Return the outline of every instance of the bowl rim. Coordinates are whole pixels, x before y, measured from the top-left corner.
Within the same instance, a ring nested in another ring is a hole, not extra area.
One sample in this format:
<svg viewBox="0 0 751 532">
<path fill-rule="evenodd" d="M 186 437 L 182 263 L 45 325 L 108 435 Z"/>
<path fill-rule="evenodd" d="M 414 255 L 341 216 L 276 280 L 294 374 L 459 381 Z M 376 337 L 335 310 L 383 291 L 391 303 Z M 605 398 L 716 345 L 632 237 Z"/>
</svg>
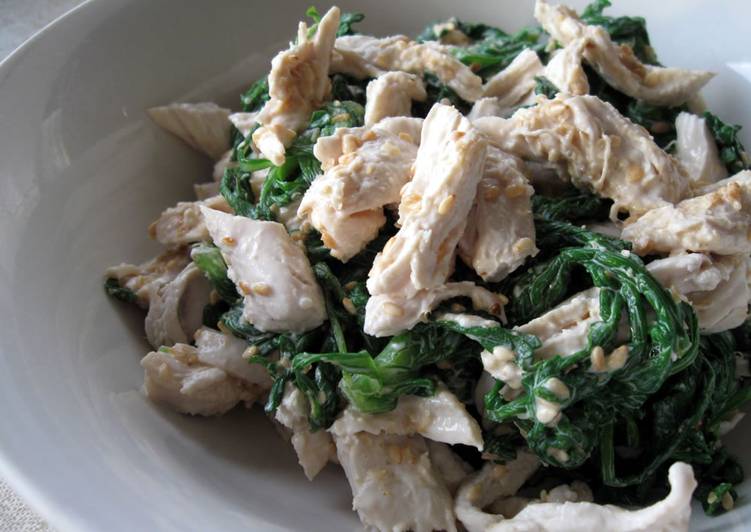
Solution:
<svg viewBox="0 0 751 532">
<path fill-rule="evenodd" d="M 70 512 L 53 496 L 46 491 L 8 457 L 2 442 L 0 440 L 0 477 L 13 491 L 23 503 L 35 513 L 51 527 L 57 530 L 91 530 L 90 526 L 74 512 Z M 85 11 L 94 15 L 93 9 L 101 5 L 101 0 L 81 0 L 78 4 L 64 12 L 33 33 L 0 61 L 0 86 L 17 62 L 30 52 L 42 41 L 49 38 L 59 27 L 61 22 L 73 20 L 79 17 L 81 12 Z"/>
</svg>

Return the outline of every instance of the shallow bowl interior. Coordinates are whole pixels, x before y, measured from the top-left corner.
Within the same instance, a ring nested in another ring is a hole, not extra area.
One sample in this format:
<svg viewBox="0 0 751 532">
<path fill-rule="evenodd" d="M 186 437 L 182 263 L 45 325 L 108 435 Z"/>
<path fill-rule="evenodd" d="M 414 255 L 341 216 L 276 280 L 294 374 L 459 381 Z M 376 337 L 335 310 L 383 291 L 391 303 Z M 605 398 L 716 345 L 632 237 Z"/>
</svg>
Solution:
<svg viewBox="0 0 751 532">
<path fill-rule="evenodd" d="M 345 477 L 331 465 L 311 485 L 302 475 L 291 449 L 279 438 L 260 412 L 234 412 L 218 420 L 183 417 L 147 402 L 138 391 L 143 378 L 138 362 L 148 348 L 143 336 L 141 313 L 105 298 L 100 276 L 107 266 L 123 261 L 140 261 L 154 254 L 157 247 L 146 239 L 145 228 L 164 207 L 191 198 L 191 184 L 208 179 L 210 164 L 158 129 L 146 117 L 144 109 L 165 102 L 211 100 L 237 108 L 239 91 L 268 69 L 269 60 L 292 36 L 309 0 L 268 1 L 224 0 L 210 4 L 200 0 L 92 0 L 52 25 L 0 65 L 0 405 L 0 463 L 3 475 L 60 530 L 283 530 L 334 531 L 358 529 Z M 714 70 L 720 74 L 705 93 L 710 106 L 723 117 L 751 128 L 751 54 L 746 43 L 751 4 L 743 0 L 707 3 L 695 0 L 622 0 L 613 12 L 647 15 L 655 47 L 665 64 Z M 532 1 L 383 0 L 376 2 L 342 2 L 343 8 L 367 12 L 364 32 L 415 34 L 426 22 L 454 15 L 515 29 L 531 21 Z M 697 511 L 696 530 L 725 529 L 750 515 L 751 485 L 742 486 L 742 509 L 708 522 Z M 741 442 L 751 435 L 751 421 L 735 433 L 732 445 L 748 465 L 751 457 Z"/>
</svg>

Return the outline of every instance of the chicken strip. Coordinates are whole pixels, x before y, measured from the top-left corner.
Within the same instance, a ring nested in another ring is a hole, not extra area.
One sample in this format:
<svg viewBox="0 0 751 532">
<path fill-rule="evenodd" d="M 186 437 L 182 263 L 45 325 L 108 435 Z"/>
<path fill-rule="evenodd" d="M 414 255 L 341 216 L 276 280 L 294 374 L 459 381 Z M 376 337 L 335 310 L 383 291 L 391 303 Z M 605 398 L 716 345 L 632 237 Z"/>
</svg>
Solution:
<svg viewBox="0 0 751 532">
<path fill-rule="evenodd" d="M 304 195 L 297 216 L 308 221 L 321 233 L 324 245 L 331 250 L 333 256 L 345 262 L 358 253 L 375 237 L 386 221 L 383 211 L 385 205 L 399 203 L 401 188 L 410 180 L 417 153 L 417 148 L 422 120 L 413 118 L 385 118 L 371 128 L 340 128 L 332 136 L 319 138 L 314 149 L 315 156 L 321 161 L 324 174 L 317 177 Z"/>
<path fill-rule="evenodd" d="M 209 416 L 224 414 L 239 403 L 244 402 L 249 405 L 263 396 L 269 388 L 261 385 L 241 379 L 220 368 L 202 362 L 199 358 L 200 348 L 184 344 L 178 344 L 149 353 L 140 361 L 145 373 L 144 389 L 147 396 L 153 401 L 166 404 L 181 413 Z M 242 350 L 236 355 L 241 356 Z"/>
<path fill-rule="evenodd" d="M 179 343 L 188 343 L 203 322 L 203 309 L 208 302 L 212 286 L 195 264 L 191 263 L 171 281 L 162 285 L 152 293 L 147 314 L 145 320 L 145 328 L 146 336 L 150 344 L 156 349 L 162 346 L 169 346 Z"/>
<path fill-rule="evenodd" d="M 304 394 L 291 383 L 287 383 L 284 391 L 283 398 L 275 413 L 275 418 L 281 425 L 290 430 L 291 434 L 291 442 L 298 457 L 298 461 L 309 481 L 313 479 L 337 453 L 331 436 L 326 430 L 320 430 L 316 432 L 311 432 L 307 415 L 310 410 L 310 406 Z"/>
<path fill-rule="evenodd" d="M 535 245 L 535 231 L 530 199 L 535 190 L 528 184 L 522 163 L 515 158 L 493 147 L 489 147 L 482 178 L 480 182 L 474 208 L 470 214 L 468 223 L 459 245 L 459 256 L 469 265 L 486 281 L 496 282 L 501 280 L 521 265 L 527 257 L 535 255 L 538 251 Z"/>
<path fill-rule="evenodd" d="M 591 190 L 597 194 L 614 200 L 612 218 L 623 209 L 636 216 L 650 209 L 679 201 L 688 194 L 688 177 L 680 164 L 656 144 L 646 130 L 624 117 L 611 105 L 593 96 L 566 96 L 560 94 L 550 101 L 540 95 L 537 106 L 518 110 L 510 119 L 490 117 L 477 119 L 473 124 L 488 137 L 490 143 L 507 152 L 533 162 L 558 164 L 559 174 L 570 179 L 575 186 Z"/>
<path fill-rule="evenodd" d="M 367 284 L 371 297 L 367 304 L 364 330 L 379 337 L 414 327 L 440 298 L 440 293 L 449 289 L 445 284 L 453 268 L 457 244 L 463 233 L 482 173 L 486 152 L 486 142 L 476 129 L 452 107 L 436 103 L 425 120 L 415 166 L 415 176 L 402 190 L 399 212 L 399 231 L 376 257 L 369 275 Z M 491 305 L 499 313 L 502 305 L 500 300 Z"/>
<path fill-rule="evenodd" d="M 323 295 L 303 250 L 293 242 L 283 225 L 275 222 L 258 221 L 201 207 L 208 230 L 215 244 L 219 247 L 228 266 L 227 274 L 244 298 L 243 318 L 261 331 L 286 332 L 303 332 L 321 325 L 326 317 Z"/>
<path fill-rule="evenodd" d="M 697 315 L 699 326 L 703 333 L 711 334 L 733 329 L 743 324 L 747 317 L 751 294 L 748 283 L 748 258 L 743 255 L 713 257 L 698 253 L 689 253 L 652 261 L 647 266 L 647 270 L 666 288 L 691 304 Z"/>
<path fill-rule="evenodd" d="M 400 116 L 411 116 L 411 109 L 412 101 L 425 101 L 427 94 L 422 80 L 415 75 L 399 71 L 383 73 L 368 84 L 366 91 L 366 101 L 364 122 L 366 127 L 376 125 L 382 118 Z"/>
<path fill-rule="evenodd" d="M 653 253 L 666 253 L 687 251 L 713 253 L 722 255 L 751 254 L 751 171 L 742 171 L 733 177 L 722 180 L 706 188 L 703 195 L 684 200 L 676 205 L 669 205 L 651 210 L 637 220 L 626 225 L 622 233 L 622 238 L 633 243 L 634 251 L 641 255 Z"/>
<path fill-rule="evenodd" d="M 169 208 L 162 212 L 159 218 L 148 227 L 149 236 L 167 247 L 179 247 L 210 239 L 200 210 L 202 206 L 228 213 L 234 212 L 222 195 L 216 195 L 205 200 L 193 202 L 180 202 L 174 207 Z"/>
<path fill-rule="evenodd" d="M 169 249 L 154 258 L 140 265 L 133 265 L 124 263 L 107 269 L 105 274 L 108 279 L 115 279 L 120 286 L 133 292 L 136 297 L 136 303 L 142 308 L 147 308 L 154 294 L 164 285 L 175 279 L 190 262 L 190 255 L 186 248 Z"/>
<path fill-rule="evenodd" d="M 290 49 L 280 52 L 272 61 L 271 71 L 268 78 L 270 98 L 259 113 L 256 119 L 261 126 L 252 133 L 252 140 L 262 155 L 278 166 L 285 161 L 285 151 L 297 134 L 307 126 L 312 112 L 323 103 L 330 93 L 329 66 L 340 18 L 340 9 L 333 6 L 321 20 L 313 37 L 308 37 L 308 27 L 304 22 L 299 25 L 297 41 Z"/>
<path fill-rule="evenodd" d="M 720 159 L 715 139 L 708 127 L 704 118 L 682 111 L 677 117 L 675 123 L 677 137 L 676 142 L 676 156 L 686 169 L 691 181 L 692 185 L 696 187 L 705 186 L 727 177 L 727 169 Z"/>
<path fill-rule="evenodd" d="M 451 494 L 431 462 L 425 442 L 421 436 L 377 435 L 361 432 L 360 433 L 334 437 L 338 457 L 351 487 L 353 495 L 353 509 L 357 511 L 363 525 L 381 531 L 406 532 L 430 532 L 434 530 L 456 531 L 456 527 Z"/>
<path fill-rule="evenodd" d="M 361 79 L 378 76 L 387 71 L 404 71 L 421 77 L 427 72 L 434 74 L 439 80 L 453 90 L 466 101 L 473 102 L 482 96 L 482 79 L 452 55 L 449 47 L 433 42 L 418 43 L 402 35 L 380 38 L 363 35 L 352 35 L 337 38 L 331 64 L 331 73 L 344 73 Z"/>
<path fill-rule="evenodd" d="M 373 414 L 362 413 L 350 406 L 345 409 L 329 430 L 337 437 L 363 432 L 377 435 L 382 433 L 401 435 L 418 434 L 433 441 L 451 444 L 460 444 L 473 446 L 482 451 L 483 445 L 481 430 L 477 422 L 466 410 L 465 406 L 445 387 L 441 386 L 433 396 L 423 397 L 408 395 L 401 396 L 395 409 L 385 413 Z"/>
<path fill-rule="evenodd" d="M 694 96 L 715 75 L 710 72 L 661 67 L 642 63 L 635 55 L 631 46 L 615 44 L 606 29 L 600 26 L 588 25 L 582 22 L 573 10 L 565 6 L 552 6 L 543 0 L 537 0 L 535 7 L 535 17 L 552 38 L 565 46 L 575 41 L 584 41 L 582 48 L 584 58 L 603 78 L 608 84 L 627 95 L 654 105 L 673 106 L 681 105 Z"/>
<path fill-rule="evenodd" d="M 177 137 L 193 148 L 207 155 L 217 162 L 230 147 L 230 137 L 231 125 L 229 119 L 230 111 L 210 102 L 200 103 L 175 103 L 165 106 L 150 108 L 148 114 L 156 124 Z"/>
</svg>

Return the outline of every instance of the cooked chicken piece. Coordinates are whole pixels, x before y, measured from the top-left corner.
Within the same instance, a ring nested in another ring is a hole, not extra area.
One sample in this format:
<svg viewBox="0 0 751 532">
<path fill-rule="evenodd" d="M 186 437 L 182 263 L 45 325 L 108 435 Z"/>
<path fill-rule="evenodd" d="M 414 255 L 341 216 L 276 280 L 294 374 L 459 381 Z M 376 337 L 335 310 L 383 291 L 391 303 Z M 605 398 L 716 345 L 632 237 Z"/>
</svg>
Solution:
<svg viewBox="0 0 751 532">
<path fill-rule="evenodd" d="M 366 306 L 365 331 L 376 336 L 390 336 L 411 328 L 418 323 L 425 320 L 430 311 L 440 303 L 453 298 L 464 297 L 471 299 L 474 309 L 484 311 L 504 319 L 503 307 L 507 302 L 507 298 L 501 294 L 494 293 L 471 282 L 453 282 L 431 289 L 422 289 L 415 292 L 413 296 L 409 296 L 399 293 L 385 293 L 371 296 Z"/>
<path fill-rule="evenodd" d="M 462 444 L 476 447 L 482 451 L 483 445 L 481 430 L 475 419 L 467 412 L 465 406 L 446 387 L 440 387 L 434 396 L 422 397 L 410 395 L 401 396 L 395 409 L 388 412 L 376 414 L 364 414 L 349 405 L 329 429 L 336 437 L 363 432 L 377 435 L 383 433 L 387 434 L 406 435 L 418 434 L 433 441 L 451 444 Z"/>
<path fill-rule="evenodd" d="M 589 502 L 541 502 L 528 505 L 512 519 L 502 520 L 485 529 L 489 532 L 535 531 L 544 532 L 578 532 L 582 530 L 606 530 L 616 532 L 684 532 L 688 530 L 691 513 L 691 496 L 697 484 L 690 465 L 677 461 L 670 468 L 667 475 L 672 489 L 666 498 L 648 507 L 638 510 L 628 510 L 610 505 L 600 505 Z"/>
<path fill-rule="evenodd" d="M 419 119 L 386 118 L 371 128 L 339 128 L 333 136 L 320 138 L 313 151 L 322 163 L 324 174 L 316 178 L 304 196 L 298 212 L 299 217 L 308 220 L 321 234 L 324 245 L 330 249 L 332 255 L 345 262 L 358 253 L 376 236 L 386 220 L 382 208 L 388 204 L 398 203 L 402 187 L 409 181 L 416 156 L 419 136 L 413 136 L 405 130 L 415 131 L 412 123 L 423 122 Z M 402 131 L 395 133 L 393 121 L 404 126 Z"/>
<path fill-rule="evenodd" d="M 432 28 L 433 34 L 437 41 L 444 45 L 466 46 L 471 44 L 471 40 L 460 28 L 457 19 L 452 17 L 451 19 L 434 24 Z"/>
<path fill-rule="evenodd" d="M 205 200 L 192 202 L 180 202 L 174 207 L 166 209 L 155 222 L 149 226 L 149 236 L 167 247 L 179 247 L 209 239 L 209 235 L 200 210 L 202 206 L 228 213 L 233 213 L 232 209 L 220 194 Z"/>
<path fill-rule="evenodd" d="M 381 531 L 399 531 L 430 532 L 434 530 L 456 531 L 456 527 L 451 495 L 439 474 L 431 463 L 424 439 L 420 436 L 374 435 L 362 432 L 334 438 L 338 457 L 353 492 L 353 509 L 357 511 L 363 525 Z"/>
<path fill-rule="evenodd" d="M 653 209 L 637 220 L 625 226 L 622 233 L 623 238 L 633 243 L 634 251 L 641 255 L 653 253 L 666 253 L 688 251 L 714 253 L 722 255 L 749 254 L 751 249 L 751 171 L 743 171 L 706 188 L 703 195 L 684 200 L 677 204 Z"/>
<path fill-rule="evenodd" d="M 243 318 L 260 330 L 279 332 L 303 332 L 319 326 L 327 317 L 322 293 L 303 250 L 292 240 L 282 224 L 255 220 L 201 207 L 208 230 L 215 244 L 219 247 L 228 266 L 228 275 L 244 298 Z"/>
<path fill-rule="evenodd" d="M 540 463 L 535 455 L 527 451 L 519 450 L 515 459 L 504 465 L 487 462 L 480 471 L 468 477 L 460 486 L 456 494 L 454 509 L 457 518 L 469 532 L 484 532 L 493 525 L 504 520 L 504 516 L 486 513 L 483 510 L 496 500 L 512 497 L 532 475 L 538 468 Z"/>
<path fill-rule="evenodd" d="M 215 181 L 210 182 L 194 184 L 193 187 L 195 196 L 197 201 L 201 201 L 209 199 L 219 195 L 220 193 L 220 183 Z"/>
<path fill-rule="evenodd" d="M 248 347 L 247 342 L 230 334 L 204 327 L 200 327 L 194 334 L 198 360 L 205 365 L 221 369 L 231 376 L 238 378 L 244 382 L 258 386 L 260 390 L 267 391 L 271 389 L 273 382 L 266 368 L 259 364 L 249 363 L 246 354 Z"/>
<path fill-rule="evenodd" d="M 213 168 L 212 175 L 214 182 L 220 182 L 226 170 L 227 169 L 235 166 L 238 163 L 231 161 L 233 150 L 230 149 L 224 153 L 221 157 L 215 164 Z"/>
<path fill-rule="evenodd" d="M 140 265 L 122 264 L 107 269 L 105 277 L 116 279 L 121 287 L 128 289 L 135 293 L 138 305 L 143 308 L 148 308 L 152 296 L 162 286 L 175 279 L 190 262 L 189 252 L 185 248 L 168 250 L 154 258 Z"/>
<path fill-rule="evenodd" d="M 582 47 L 584 59 L 603 77 L 608 84 L 629 96 L 656 105 L 676 106 L 685 102 L 695 95 L 715 75 L 709 72 L 660 67 L 642 63 L 635 55 L 631 47 L 614 43 L 604 27 L 584 24 L 573 10 L 565 6 L 552 6 L 543 0 L 537 0 L 535 7 L 535 17 L 552 38 L 565 46 L 575 41 L 584 41 Z"/>
<path fill-rule="evenodd" d="M 486 153 L 486 143 L 476 129 L 452 107 L 436 103 L 425 120 L 416 160 L 414 177 L 402 190 L 399 211 L 400 230 L 386 245 L 376 258 L 369 274 L 368 289 L 372 296 L 366 308 L 365 332 L 377 336 L 390 335 L 413 326 L 439 301 L 448 297 L 451 292 L 472 291 L 475 300 L 497 299 L 488 305 L 499 315 L 503 304 L 502 298 L 486 291 L 483 295 L 473 289 L 472 283 L 457 283 L 453 286 L 444 285 L 453 268 L 457 244 L 464 231 L 482 172 Z"/>
<path fill-rule="evenodd" d="M 361 79 L 378 76 L 387 71 L 404 71 L 421 77 L 427 72 L 434 74 L 439 80 L 457 93 L 460 97 L 469 102 L 473 102 L 482 96 L 482 79 L 452 55 L 449 47 L 434 42 L 418 43 L 402 35 L 380 38 L 363 35 L 337 37 L 331 64 L 331 73 L 344 73 Z"/>
<path fill-rule="evenodd" d="M 483 327 L 483 328 L 500 326 L 499 322 L 492 320 L 486 319 L 476 315 L 461 313 L 454 313 L 444 312 L 435 316 L 435 321 L 451 321 L 462 327 L 468 328 L 473 327 Z"/>
<path fill-rule="evenodd" d="M 506 117 L 511 115 L 517 108 L 510 108 L 503 105 L 498 97 L 485 97 L 476 101 L 467 115 L 467 118 L 472 122 L 479 118 L 486 117 Z"/>
<path fill-rule="evenodd" d="M 544 314 L 523 325 L 515 328 L 518 332 L 535 335 L 541 340 L 542 346 L 535 351 L 535 358 L 540 359 L 546 359 L 556 355 L 567 356 L 575 353 L 586 346 L 588 332 L 591 325 L 601 320 L 599 298 L 599 288 L 595 287 L 576 294 L 571 297 Z"/>
<path fill-rule="evenodd" d="M 538 251 L 535 245 L 535 231 L 530 199 L 535 190 L 528 184 L 521 161 L 493 147 L 489 147 L 482 178 L 478 187 L 474 207 L 470 214 L 468 223 L 459 245 L 459 256 L 469 265 L 486 281 L 496 282 L 501 280 L 521 265 L 527 257 L 535 255 Z"/>
<path fill-rule="evenodd" d="M 317 475 L 336 454 L 336 450 L 331 436 L 326 430 L 321 430 L 311 433 L 307 416 L 310 409 L 308 402 L 303 393 L 291 383 L 286 383 L 283 398 L 275 414 L 275 420 L 291 431 L 291 442 L 296 453 L 300 464 L 307 478 L 312 481 Z"/>
<path fill-rule="evenodd" d="M 456 454 L 448 444 L 426 440 L 430 460 L 437 472 L 452 495 L 454 494 L 459 486 L 474 469 Z"/>
<path fill-rule="evenodd" d="M 148 311 L 145 320 L 145 328 L 146 336 L 150 344 L 156 349 L 162 346 L 169 346 L 179 343 L 188 343 L 197 329 L 202 325 L 203 308 L 209 301 L 209 295 L 213 287 L 195 264 L 190 263 L 185 268 L 175 279 L 160 286 L 151 294 Z"/>
<path fill-rule="evenodd" d="M 677 159 L 685 166 L 693 186 L 705 186 L 727 177 L 727 170 L 719 157 L 717 146 L 714 137 L 708 127 L 705 119 L 691 113 L 681 112 L 677 117 L 675 123 L 677 136 L 676 143 Z"/>
<path fill-rule="evenodd" d="M 697 315 L 699 326 L 703 333 L 716 333 L 735 328 L 741 325 L 747 318 L 751 292 L 748 285 L 748 258 L 742 255 L 714 257 L 698 253 L 690 253 L 653 261 L 647 265 L 647 269 L 661 284 L 691 304 Z"/>
<path fill-rule="evenodd" d="M 228 118 L 235 128 L 241 133 L 243 137 L 247 137 L 254 127 L 258 122 L 259 112 L 240 112 L 236 113 L 232 113 Z"/>
<path fill-rule="evenodd" d="M 563 48 L 553 52 L 549 61 L 545 68 L 544 76 L 564 94 L 571 95 L 584 95 L 589 93 L 589 83 L 585 73 L 581 65 L 584 51 L 587 45 L 587 39 L 579 39 L 570 42 Z"/>
<path fill-rule="evenodd" d="M 535 77 L 543 75 L 544 67 L 537 54 L 534 50 L 527 48 L 521 51 L 506 68 L 498 72 L 484 84 L 483 97 L 497 97 L 500 106 L 510 109 L 517 106 L 532 103 L 535 89 Z"/>
<path fill-rule="evenodd" d="M 167 404 L 178 412 L 206 416 L 223 414 L 242 401 L 251 404 L 264 394 L 265 390 L 257 385 L 246 382 L 230 375 L 222 369 L 205 364 L 198 359 L 198 348 L 183 344 L 177 344 L 171 348 L 164 347 L 145 356 L 141 362 L 145 374 L 144 389 L 147 396 L 153 401 Z"/>
<path fill-rule="evenodd" d="M 314 36 L 309 39 L 307 24 L 299 23 L 297 43 L 287 50 L 281 52 L 274 57 L 268 80 L 270 97 L 255 120 L 262 125 L 252 133 L 252 140 L 261 154 L 278 166 L 285 161 L 285 150 L 291 143 L 297 134 L 307 126 L 312 112 L 323 103 L 330 91 L 329 66 L 340 18 L 340 9 L 333 6 L 321 20 Z"/>
<path fill-rule="evenodd" d="M 204 102 L 202 103 L 175 103 L 165 106 L 150 108 L 148 112 L 153 121 L 161 127 L 179 138 L 193 148 L 204 153 L 214 160 L 220 159 L 230 146 L 230 124 L 229 119 L 230 111 L 213 103 Z"/>
<path fill-rule="evenodd" d="M 373 126 L 385 117 L 410 116 L 412 101 L 425 101 L 427 95 L 422 80 L 415 75 L 400 71 L 383 73 L 368 84 L 366 91 L 365 126 Z"/>
<path fill-rule="evenodd" d="M 477 119 L 473 124 L 484 133 L 492 144 L 505 151 L 528 160 L 544 164 L 557 163 L 560 175 L 569 178 L 573 184 L 614 200 L 613 216 L 624 209 L 637 216 L 650 209 L 678 201 L 687 195 L 689 181 L 682 166 L 655 143 L 647 131 L 624 117 L 611 105 L 593 96 L 567 96 L 559 94 L 554 100 L 548 100 L 540 95 L 537 105 L 519 110 L 509 119 L 489 117 Z"/>
</svg>

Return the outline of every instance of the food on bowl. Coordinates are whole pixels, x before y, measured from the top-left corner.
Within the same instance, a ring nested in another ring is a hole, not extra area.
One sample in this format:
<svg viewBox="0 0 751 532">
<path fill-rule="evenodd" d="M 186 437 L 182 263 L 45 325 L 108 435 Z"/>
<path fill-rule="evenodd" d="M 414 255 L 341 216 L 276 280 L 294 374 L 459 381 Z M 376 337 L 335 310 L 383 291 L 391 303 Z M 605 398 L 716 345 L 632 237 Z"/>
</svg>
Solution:
<svg viewBox="0 0 751 532">
<path fill-rule="evenodd" d="M 751 164 L 734 127 L 704 109 L 699 92 L 712 73 L 661 66 L 650 44 L 643 18 L 605 15 L 608 0 L 598 0 L 581 13 L 538 0 L 534 12 L 539 25 L 510 34 L 491 26 L 452 19 L 428 26 L 417 38 L 364 36 L 355 29 L 364 16 L 332 8 L 323 16 L 311 8 L 293 43 L 274 57 L 269 74 L 243 93 L 241 113 L 209 103 L 175 103 L 148 111 L 155 122 L 215 161 L 213 180 L 195 185 L 196 199 L 166 209 L 148 230 L 165 250 L 147 263 L 109 268 L 105 288 L 110 295 L 146 308 L 145 332 L 154 349 L 142 359 L 147 396 L 187 415 L 220 415 L 239 405 L 261 404 L 296 452 L 304 473 L 310 481 L 331 461 L 341 466 L 353 491 L 353 507 L 366 527 L 388 530 L 686 530 L 694 496 L 711 516 L 732 509 L 743 473 L 719 439 L 744 417 L 740 409 L 749 397 L 751 206 Z"/>
</svg>

